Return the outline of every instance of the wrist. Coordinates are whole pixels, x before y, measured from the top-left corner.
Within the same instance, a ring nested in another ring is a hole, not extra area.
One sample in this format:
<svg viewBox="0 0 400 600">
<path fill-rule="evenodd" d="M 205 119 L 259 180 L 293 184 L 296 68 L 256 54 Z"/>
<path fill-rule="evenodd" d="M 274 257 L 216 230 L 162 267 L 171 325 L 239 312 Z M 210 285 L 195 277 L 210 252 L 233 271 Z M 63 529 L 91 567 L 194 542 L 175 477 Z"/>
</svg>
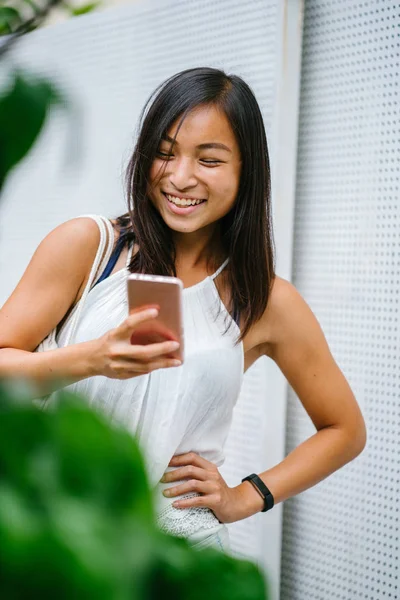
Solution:
<svg viewBox="0 0 400 600">
<path fill-rule="evenodd" d="M 244 481 L 236 487 L 241 496 L 244 510 L 245 514 L 246 513 L 244 518 L 249 517 L 259 512 L 261 512 L 264 507 L 264 501 L 260 494 L 255 488 L 250 481 Z"/>
<path fill-rule="evenodd" d="M 84 355 L 84 372 L 83 374 L 85 378 L 90 377 L 97 376 L 102 374 L 100 364 L 98 353 L 98 340 L 96 339 L 81 344 Z"/>
</svg>

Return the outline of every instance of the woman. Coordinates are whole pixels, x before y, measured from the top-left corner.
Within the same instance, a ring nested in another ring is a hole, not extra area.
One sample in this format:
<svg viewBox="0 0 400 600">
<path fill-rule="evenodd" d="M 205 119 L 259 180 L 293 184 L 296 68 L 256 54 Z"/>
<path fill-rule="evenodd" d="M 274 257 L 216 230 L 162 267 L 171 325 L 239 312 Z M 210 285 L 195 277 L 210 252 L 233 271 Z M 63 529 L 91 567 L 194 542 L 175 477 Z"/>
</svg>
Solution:
<svg viewBox="0 0 400 600">
<path fill-rule="evenodd" d="M 70 382 L 70 388 L 89 398 L 90 402 L 137 434 L 144 450 L 150 478 L 159 491 L 158 524 L 169 532 L 186 537 L 200 548 L 211 544 L 228 549 L 226 523 L 243 519 L 311 487 L 360 454 L 366 442 L 365 423 L 351 389 L 332 356 L 316 318 L 295 287 L 275 274 L 271 222 L 269 157 L 262 117 L 254 94 L 242 79 L 208 67 L 179 72 L 158 88 L 144 109 L 138 140 L 127 173 L 129 211 L 114 221 L 115 249 L 108 266 L 87 297 L 73 344 L 45 353 L 32 353 L 44 337 L 59 323 L 58 343 L 61 347 L 66 338 L 71 311 L 83 293 L 100 239 L 96 223 L 89 218 L 75 218 L 57 227 L 39 245 L 23 277 L 0 313 L 0 375 L 30 377 L 45 387 L 49 375 Z M 272 358 L 286 376 L 318 431 L 293 451 L 280 464 L 258 475 L 267 488 L 260 492 L 260 483 L 247 480 L 230 489 L 217 470 L 224 460 L 223 449 L 244 373 L 262 354 Z M 167 356 L 172 349 L 170 341 L 142 347 L 130 345 L 130 336 L 139 323 L 155 317 L 148 309 L 127 317 L 126 278 L 128 271 L 179 276 L 184 284 L 185 363 L 181 366 Z"/>
</svg>

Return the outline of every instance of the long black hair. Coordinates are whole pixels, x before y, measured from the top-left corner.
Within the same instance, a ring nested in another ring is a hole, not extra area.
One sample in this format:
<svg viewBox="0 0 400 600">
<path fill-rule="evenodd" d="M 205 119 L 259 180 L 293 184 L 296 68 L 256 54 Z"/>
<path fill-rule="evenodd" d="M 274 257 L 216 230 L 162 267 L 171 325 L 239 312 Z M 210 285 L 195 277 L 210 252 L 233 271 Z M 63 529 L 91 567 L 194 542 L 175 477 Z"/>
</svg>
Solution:
<svg viewBox="0 0 400 600">
<path fill-rule="evenodd" d="M 239 342 L 265 311 L 275 273 L 275 247 L 273 238 L 270 193 L 270 170 L 267 140 L 261 112 L 253 92 L 243 79 L 236 75 L 228 75 L 220 69 L 202 67 L 185 70 L 171 77 L 156 88 L 147 101 L 140 116 L 138 138 L 126 172 L 128 212 L 118 217 L 117 224 L 125 233 L 127 243 L 134 241 L 139 247 L 128 268 L 132 272 L 176 276 L 175 263 L 175 249 L 171 230 L 166 224 L 148 197 L 149 173 L 161 140 L 176 120 L 180 119 L 177 133 L 186 115 L 198 106 L 214 106 L 223 111 L 230 123 L 238 144 L 242 162 L 239 186 L 236 200 L 231 210 L 219 221 L 219 230 L 225 255 L 230 258 L 226 274 L 231 299 L 229 310 L 234 319 L 243 323 Z"/>
</svg>

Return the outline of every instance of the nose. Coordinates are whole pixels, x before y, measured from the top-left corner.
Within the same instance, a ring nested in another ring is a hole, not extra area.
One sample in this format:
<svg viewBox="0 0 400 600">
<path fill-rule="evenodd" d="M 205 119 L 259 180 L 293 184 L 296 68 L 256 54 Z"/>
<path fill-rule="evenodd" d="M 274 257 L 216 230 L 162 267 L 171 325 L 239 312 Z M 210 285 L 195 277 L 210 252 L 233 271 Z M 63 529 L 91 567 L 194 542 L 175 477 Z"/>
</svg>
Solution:
<svg viewBox="0 0 400 600">
<path fill-rule="evenodd" d="M 179 159 L 175 159 L 170 165 L 169 174 L 169 179 L 172 185 L 178 190 L 182 191 L 187 188 L 195 186 L 197 182 L 194 171 L 193 166 L 191 159 L 183 157 Z"/>
</svg>

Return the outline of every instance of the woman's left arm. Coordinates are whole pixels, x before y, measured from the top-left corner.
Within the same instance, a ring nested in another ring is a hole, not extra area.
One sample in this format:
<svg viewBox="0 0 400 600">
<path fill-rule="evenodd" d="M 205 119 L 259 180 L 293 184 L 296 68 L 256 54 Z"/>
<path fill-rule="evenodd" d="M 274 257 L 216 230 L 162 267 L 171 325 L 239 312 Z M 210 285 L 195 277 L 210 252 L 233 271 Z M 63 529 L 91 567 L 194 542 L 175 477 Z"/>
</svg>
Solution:
<svg viewBox="0 0 400 600">
<path fill-rule="evenodd" d="M 317 432 L 294 449 L 276 466 L 258 474 L 272 493 L 275 505 L 313 486 L 359 455 L 366 445 L 366 429 L 363 417 L 354 395 L 346 379 L 333 358 L 322 330 L 311 309 L 293 285 L 287 281 L 276 277 L 266 312 L 256 327 L 257 346 L 263 354 L 274 360 L 297 395 L 316 428 Z M 196 490 L 201 495 L 174 503 L 178 508 L 187 508 L 191 506 L 207 506 L 212 509 L 221 522 L 232 522 L 246 518 L 262 510 L 264 501 L 250 482 L 246 481 L 232 488 L 228 487 L 215 465 L 192 452 L 186 455 L 174 456 L 169 465 L 178 467 L 175 471 L 166 473 L 161 481 L 166 482 L 188 478 L 188 482 L 163 493 L 170 497 Z"/>
<path fill-rule="evenodd" d="M 354 395 L 345 377 L 332 356 L 322 329 L 310 308 L 294 286 L 284 279 L 276 278 L 271 296 L 271 302 L 264 317 L 268 322 L 268 339 L 261 343 L 262 351 L 276 363 L 297 395 L 313 423 L 317 432 L 290 452 L 282 462 L 259 475 L 270 490 L 277 504 L 313 486 L 358 456 L 366 445 L 366 429 L 364 419 Z M 246 481 L 239 485 L 249 514 L 253 514 L 263 507 L 263 500 L 250 482 Z"/>
</svg>

